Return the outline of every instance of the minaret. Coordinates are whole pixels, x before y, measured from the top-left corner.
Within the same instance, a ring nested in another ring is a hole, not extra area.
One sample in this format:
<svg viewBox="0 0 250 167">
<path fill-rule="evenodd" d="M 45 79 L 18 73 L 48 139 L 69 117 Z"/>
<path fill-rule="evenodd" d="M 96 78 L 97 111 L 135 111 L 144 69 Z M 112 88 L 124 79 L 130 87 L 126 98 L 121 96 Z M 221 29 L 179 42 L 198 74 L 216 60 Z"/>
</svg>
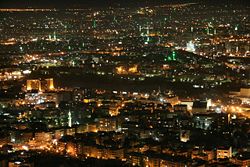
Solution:
<svg viewBox="0 0 250 167">
<path fill-rule="evenodd" d="M 174 50 L 172 53 L 172 60 L 174 60 L 175 62 L 176 58 L 176 52 Z"/>
<path fill-rule="evenodd" d="M 160 44 L 161 42 L 161 37 L 163 36 L 158 36 L 158 40 L 157 44 Z"/>
<path fill-rule="evenodd" d="M 147 26 L 146 30 L 147 28 L 147 35 L 149 35 L 149 26 Z"/>
<path fill-rule="evenodd" d="M 208 26 L 206 30 L 208 36 L 210 33 L 209 28 Z"/>
<path fill-rule="evenodd" d="M 113 18 L 113 21 L 117 23 L 117 20 L 115 15 Z"/>
<path fill-rule="evenodd" d="M 190 31 L 193 33 L 194 28 L 192 27 L 191 26 Z"/>
<path fill-rule="evenodd" d="M 217 30 L 215 28 L 214 30 L 214 35 L 216 35 L 217 34 Z"/>
<path fill-rule="evenodd" d="M 149 42 L 150 41 L 149 34 L 149 26 L 147 26 L 146 38 L 146 42 Z"/>
<path fill-rule="evenodd" d="M 57 39 L 56 34 L 54 31 L 53 36 L 53 40 L 56 40 Z"/>
<path fill-rule="evenodd" d="M 97 26 L 96 20 L 94 18 L 93 23 L 93 28 L 96 28 Z"/>
<path fill-rule="evenodd" d="M 236 31 L 238 31 L 238 24 L 237 24 L 234 29 Z"/>
<path fill-rule="evenodd" d="M 139 29 L 140 33 L 142 29 L 141 25 L 140 24 Z"/>
<path fill-rule="evenodd" d="M 69 110 L 68 117 L 68 126 L 71 127 L 72 125 L 72 121 L 71 112 Z"/>
</svg>

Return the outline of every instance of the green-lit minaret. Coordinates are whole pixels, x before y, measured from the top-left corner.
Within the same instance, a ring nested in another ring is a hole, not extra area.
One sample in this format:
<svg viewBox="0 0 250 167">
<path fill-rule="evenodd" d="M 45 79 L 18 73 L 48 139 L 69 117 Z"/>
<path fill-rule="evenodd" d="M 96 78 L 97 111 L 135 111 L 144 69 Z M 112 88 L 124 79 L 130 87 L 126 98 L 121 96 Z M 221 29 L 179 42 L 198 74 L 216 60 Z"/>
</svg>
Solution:
<svg viewBox="0 0 250 167">
<path fill-rule="evenodd" d="M 172 53 L 167 54 L 167 56 L 165 56 L 164 61 L 176 61 L 177 60 L 176 56 L 176 52 L 174 51 L 170 52 Z"/>
<path fill-rule="evenodd" d="M 172 60 L 174 60 L 175 62 L 176 58 L 176 52 L 174 50 L 172 53 Z"/>
<path fill-rule="evenodd" d="M 93 23 L 93 28 L 96 28 L 97 26 L 96 20 L 94 18 Z"/>
</svg>

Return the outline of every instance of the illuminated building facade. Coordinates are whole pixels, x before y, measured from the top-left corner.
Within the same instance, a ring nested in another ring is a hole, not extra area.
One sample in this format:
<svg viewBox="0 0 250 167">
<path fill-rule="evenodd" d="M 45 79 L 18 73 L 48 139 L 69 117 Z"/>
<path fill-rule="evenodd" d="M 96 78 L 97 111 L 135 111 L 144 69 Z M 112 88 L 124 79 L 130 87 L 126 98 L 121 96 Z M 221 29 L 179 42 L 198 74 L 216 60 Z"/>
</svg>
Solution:
<svg viewBox="0 0 250 167">
<path fill-rule="evenodd" d="M 232 147 L 227 147 L 229 148 L 225 147 L 220 147 L 222 148 L 217 148 L 217 159 L 221 159 L 230 158 L 232 157 Z"/>
<path fill-rule="evenodd" d="M 34 93 L 30 92 L 32 93 L 26 93 L 25 96 L 25 100 L 27 104 L 35 105 L 49 102 L 53 102 L 57 104 L 59 103 L 58 95 L 57 94 L 52 92 L 52 93 L 45 93 L 37 92 L 39 93 Z"/>
<path fill-rule="evenodd" d="M 35 91 L 33 90 L 37 91 L 41 91 L 41 81 L 37 79 L 32 79 L 34 80 L 27 80 L 27 91 Z"/>
<path fill-rule="evenodd" d="M 242 102 L 242 104 L 250 104 L 250 88 L 241 88 L 239 92 L 230 92 L 232 93 L 228 96 L 236 99 L 240 99 Z"/>
<path fill-rule="evenodd" d="M 47 91 L 51 91 L 55 89 L 54 87 L 54 83 L 53 78 L 47 78 L 49 79 L 41 80 L 37 79 L 27 80 L 26 85 L 26 90 L 29 91 L 37 91 L 41 92 L 42 90 L 42 92 Z"/>
<path fill-rule="evenodd" d="M 190 131 L 188 130 L 181 130 L 180 133 L 180 141 L 182 142 L 186 142 L 190 140 Z"/>
<path fill-rule="evenodd" d="M 49 79 L 45 79 L 46 83 L 45 86 L 46 84 L 45 88 L 47 88 L 44 90 L 54 90 L 55 88 L 54 87 L 54 83 L 53 78 L 47 78 Z"/>
</svg>

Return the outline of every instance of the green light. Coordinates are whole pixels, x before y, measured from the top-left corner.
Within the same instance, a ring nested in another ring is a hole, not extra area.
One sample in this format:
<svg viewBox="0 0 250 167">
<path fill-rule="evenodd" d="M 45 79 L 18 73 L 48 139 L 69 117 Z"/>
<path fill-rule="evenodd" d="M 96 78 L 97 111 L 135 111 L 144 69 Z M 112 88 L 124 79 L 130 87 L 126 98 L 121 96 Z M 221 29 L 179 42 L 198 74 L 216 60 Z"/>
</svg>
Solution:
<svg viewBox="0 0 250 167">
<path fill-rule="evenodd" d="M 176 52 L 174 50 L 172 53 L 172 60 L 176 60 Z"/>
<path fill-rule="evenodd" d="M 96 20 L 94 20 L 93 23 L 93 28 L 96 28 L 97 27 Z"/>
</svg>

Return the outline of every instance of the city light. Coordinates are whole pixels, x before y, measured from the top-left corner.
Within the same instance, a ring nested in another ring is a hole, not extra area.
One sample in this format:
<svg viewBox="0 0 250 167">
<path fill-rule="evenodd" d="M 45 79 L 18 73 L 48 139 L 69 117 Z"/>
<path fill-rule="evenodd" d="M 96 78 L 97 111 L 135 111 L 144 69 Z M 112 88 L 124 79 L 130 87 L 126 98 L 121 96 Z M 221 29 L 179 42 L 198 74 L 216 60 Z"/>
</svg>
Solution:
<svg viewBox="0 0 250 167">
<path fill-rule="evenodd" d="M 170 2 L 149 0 L 133 1 L 101 1 L 93 0 L 88 2 L 63 0 L 59 2 L 39 0 L 22 2 L 2 0 L 0 10 L 0 166 L 16 167 L 21 166 L 135 166 L 149 167 L 178 166 L 184 167 L 200 166 L 250 166 L 250 69 L 249 65 L 250 51 L 250 39 L 249 4 L 242 1 L 232 2 L 212 2 L 200 1 L 187 3 L 175 0 Z"/>
</svg>

